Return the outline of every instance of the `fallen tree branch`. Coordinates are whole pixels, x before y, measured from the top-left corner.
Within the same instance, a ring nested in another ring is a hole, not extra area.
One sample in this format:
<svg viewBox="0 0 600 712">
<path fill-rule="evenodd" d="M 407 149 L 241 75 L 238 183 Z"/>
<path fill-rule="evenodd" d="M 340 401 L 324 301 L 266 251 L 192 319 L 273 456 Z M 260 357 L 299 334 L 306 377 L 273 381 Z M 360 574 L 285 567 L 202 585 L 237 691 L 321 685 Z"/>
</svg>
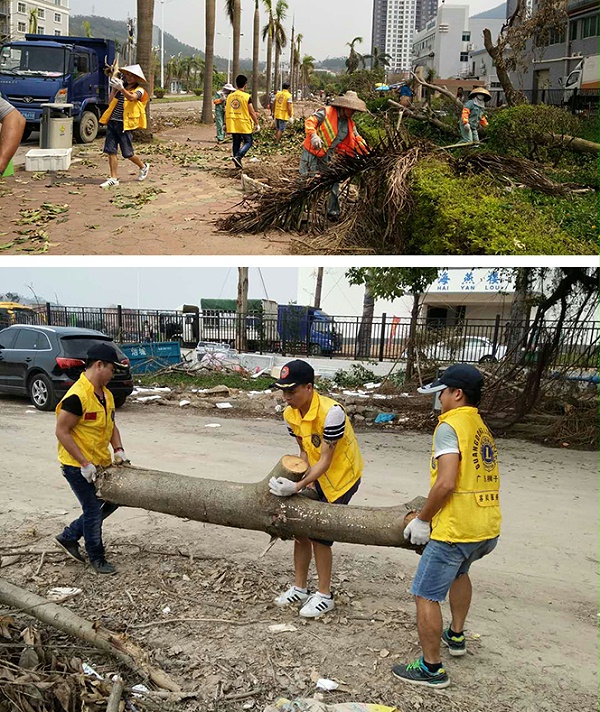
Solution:
<svg viewBox="0 0 600 712">
<path fill-rule="evenodd" d="M 123 679 L 119 676 L 115 676 L 113 679 L 113 686 L 107 702 L 106 712 L 119 712 L 121 699 L 124 687 Z"/>
<path fill-rule="evenodd" d="M 253 620 L 245 621 L 237 621 L 229 619 L 215 618 L 208 617 L 206 618 L 185 618 L 175 618 L 156 620 L 151 622 L 131 625 L 129 628 L 138 630 L 158 626 L 183 622 L 203 622 L 220 623 L 241 626 L 270 622 L 268 621 Z"/>
</svg>

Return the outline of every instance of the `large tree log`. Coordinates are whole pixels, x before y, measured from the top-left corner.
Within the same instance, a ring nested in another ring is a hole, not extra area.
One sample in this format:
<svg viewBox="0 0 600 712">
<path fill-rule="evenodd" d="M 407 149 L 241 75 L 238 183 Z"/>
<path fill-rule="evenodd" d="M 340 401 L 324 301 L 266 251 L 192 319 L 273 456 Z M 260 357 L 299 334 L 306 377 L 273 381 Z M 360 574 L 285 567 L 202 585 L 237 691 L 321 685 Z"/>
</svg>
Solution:
<svg viewBox="0 0 600 712">
<path fill-rule="evenodd" d="M 51 602 L 44 598 L 12 584 L 4 579 L 0 578 L 0 603 L 18 610 L 81 640 L 89 643 L 114 657 L 141 676 L 149 679 L 161 688 L 177 693 L 182 689 L 163 670 L 151 666 L 147 661 L 147 654 L 134 643 L 123 636 L 85 619 L 68 609 Z"/>
<path fill-rule="evenodd" d="M 308 466 L 301 458 L 285 455 L 264 480 L 251 484 L 196 478 L 130 466 L 115 467 L 105 470 L 96 482 L 97 493 L 103 499 L 119 505 L 130 506 L 224 526 L 262 531 L 281 538 L 306 537 L 369 545 L 416 548 L 404 540 L 403 531 L 412 514 L 422 507 L 424 500 L 421 496 L 405 504 L 393 507 L 367 507 L 330 505 L 299 495 L 283 498 L 269 494 L 268 483 L 269 477 L 284 477 L 299 481 Z"/>
</svg>

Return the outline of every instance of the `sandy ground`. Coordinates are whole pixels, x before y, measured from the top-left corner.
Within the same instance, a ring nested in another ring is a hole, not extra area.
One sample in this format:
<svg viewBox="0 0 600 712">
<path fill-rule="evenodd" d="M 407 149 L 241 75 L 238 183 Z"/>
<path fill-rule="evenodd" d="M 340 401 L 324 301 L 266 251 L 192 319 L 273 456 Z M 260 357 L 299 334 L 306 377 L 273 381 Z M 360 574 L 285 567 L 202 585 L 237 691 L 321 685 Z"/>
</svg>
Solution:
<svg viewBox="0 0 600 712">
<path fill-rule="evenodd" d="M 107 159 L 102 153 L 104 138 L 103 133 L 91 144 L 73 146 L 73 161 L 68 171 L 53 173 L 25 172 L 25 153 L 38 146 L 37 132 L 20 147 L 15 158 L 16 172 L 14 176 L 0 181 L 0 254 L 45 253 L 55 255 L 147 254 L 192 255 L 290 254 L 290 237 L 282 233 L 266 235 L 237 235 L 217 231 L 213 222 L 235 208 L 242 198 L 240 172 L 231 163 L 231 143 L 217 145 L 214 126 L 191 124 L 178 125 L 177 117 L 198 116 L 200 103 L 153 104 L 153 115 L 166 124 L 156 132 L 154 145 L 135 144 L 136 152 L 152 166 L 148 179 L 142 183 L 136 182 L 137 167 L 119 157 L 119 187 L 106 191 L 99 187 L 108 175 Z M 62 209 L 48 221 L 44 203 Z M 266 114 L 262 119 L 264 132 L 271 131 Z M 176 123 L 171 127 L 167 126 L 170 118 Z M 260 143 L 261 133 L 254 140 Z"/>
<path fill-rule="evenodd" d="M 475 593 L 468 625 L 468 655 L 445 661 L 453 684 L 444 692 L 406 686 L 390 677 L 391 664 L 412 659 L 418 652 L 413 603 L 407 590 L 418 559 L 409 551 L 336 544 L 334 584 L 339 606 L 329 617 L 302 625 L 295 611 L 275 609 L 270 603 L 275 593 L 288 585 L 292 571 L 290 542 L 280 542 L 261 559 L 268 535 L 206 525 L 139 510 L 120 509 L 105 525 L 105 539 L 119 574 L 106 580 L 59 554 L 50 556 L 38 572 L 39 555 L 2 570 L 7 579 L 43 594 L 51 585 L 80 586 L 85 593 L 67 605 L 90 618 L 99 617 L 116 627 L 142 621 L 158 621 L 156 626 L 131 633 L 154 653 L 152 657 L 187 688 L 202 685 L 232 690 L 261 685 L 254 709 L 279 696 L 312 695 L 316 676 L 342 681 L 342 690 L 331 694 L 330 701 L 376 701 L 406 710 L 509 710 L 566 712 L 598 710 L 598 453 L 552 450 L 515 440 L 498 441 L 502 473 L 503 533 L 497 551 L 472 569 Z M 237 420 L 201 416 L 195 413 L 128 403 L 117 415 L 128 455 L 136 464 L 198 477 L 249 482 L 263 478 L 290 446 L 283 425 L 272 419 Z M 55 462 L 54 415 L 29 408 L 25 400 L 1 396 L 0 547 L 29 544 L 52 550 L 52 538 L 79 509 Z M 358 431 L 366 465 L 364 483 L 353 502 L 377 506 L 402 503 L 427 492 L 429 434 Z M 241 625 L 194 623 L 167 625 L 164 605 L 171 606 L 171 616 L 207 616 L 244 621 Z M 268 624 L 294 622 L 299 631 L 278 636 L 268 633 Z M 242 709 L 239 701 L 231 706 L 202 703 L 188 709 Z M 193 553 L 194 558 L 156 555 L 172 550 Z M 210 423 L 221 423 L 218 429 L 204 427 Z"/>
</svg>

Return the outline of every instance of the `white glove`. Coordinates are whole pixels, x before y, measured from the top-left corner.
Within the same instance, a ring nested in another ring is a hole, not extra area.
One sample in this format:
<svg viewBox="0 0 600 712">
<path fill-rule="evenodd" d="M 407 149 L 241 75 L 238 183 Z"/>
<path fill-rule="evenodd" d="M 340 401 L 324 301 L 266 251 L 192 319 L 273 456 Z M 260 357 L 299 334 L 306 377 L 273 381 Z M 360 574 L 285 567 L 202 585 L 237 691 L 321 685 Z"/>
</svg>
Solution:
<svg viewBox="0 0 600 712">
<path fill-rule="evenodd" d="M 292 124 L 294 123 L 295 119 L 295 117 L 294 116 L 290 116 L 289 119 L 289 123 Z"/>
<path fill-rule="evenodd" d="M 124 450 L 121 448 L 114 451 L 114 464 L 118 466 L 131 463 L 127 457 Z"/>
<path fill-rule="evenodd" d="M 320 150 L 322 147 L 322 141 L 320 137 L 315 133 L 313 133 L 311 137 L 311 143 L 312 147 L 316 150 Z"/>
<path fill-rule="evenodd" d="M 84 478 L 87 482 L 92 483 L 95 481 L 97 474 L 97 469 L 95 465 L 89 462 L 87 465 L 81 467 L 81 473 Z"/>
<path fill-rule="evenodd" d="M 288 497 L 296 494 L 296 484 L 292 481 L 286 478 L 280 477 L 278 478 L 272 477 L 269 482 L 269 489 L 271 494 L 282 497 Z"/>
<path fill-rule="evenodd" d="M 256 124 L 255 127 L 254 131 L 257 133 L 258 132 L 262 129 L 261 128 L 259 124 Z"/>
<path fill-rule="evenodd" d="M 404 538 L 408 540 L 413 544 L 418 545 L 426 545 L 430 539 L 430 524 L 416 517 L 407 525 L 404 531 Z"/>
<path fill-rule="evenodd" d="M 111 78 L 109 81 L 110 86 L 118 90 L 123 90 L 124 88 L 124 84 L 122 80 L 118 78 Z"/>
</svg>

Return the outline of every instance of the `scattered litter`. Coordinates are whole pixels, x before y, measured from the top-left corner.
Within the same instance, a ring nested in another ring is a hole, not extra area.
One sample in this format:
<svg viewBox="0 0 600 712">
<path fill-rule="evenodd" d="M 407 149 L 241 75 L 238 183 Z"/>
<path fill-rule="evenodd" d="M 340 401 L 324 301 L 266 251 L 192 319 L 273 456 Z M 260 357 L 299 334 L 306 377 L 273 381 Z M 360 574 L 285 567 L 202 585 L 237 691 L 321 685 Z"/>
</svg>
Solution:
<svg viewBox="0 0 600 712">
<path fill-rule="evenodd" d="M 268 627 L 269 632 L 274 633 L 293 632 L 297 632 L 297 627 L 290 623 L 283 623 L 281 624 L 273 624 Z"/>
<path fill-rule="evenodd" d="M 319 678 L 316 683 L 316 688 L 322 690 L 327 691 L 331 691 L 335 690 L 339 687 L 339 683 L 329 679 L 323 678 Z"/>
<path fill-rule="evenodd" d="M 84 673 L 85 674 L 96 678 L 102 680 L 102 676 L 89 665 L 83 661 L 82 665 L 82 669 Z"/>
<path fill-rule="evenodd" d="M 140 683 L 133 686 L 132 686 L 131 690 L 134 695 L 134 696 L 138 697 L 142 696 L 143 693 L 148 693 L 149 689 L 144 685 Z"/>
<path fill-rule="evenodd" d="M 26 414 L 34 414 L 40 411 L 34 410 L 26 410 Z"/>
<path fill-rule="evenodd" d="M 191 401 L 187 400 L 184 399 L 179 402 L 179 406 L 182 407 L 184 407 L 191 404 Z"/>
<path fill-rule="evenodd" d="M 384 648 L 379 651 L 379 655 L 381 658 L 385 658 L 389 656 L 390 652 L 390 651 Z"/>
<path fill-rule="evenodd" d="M 363 391 L 356 391 L 344 390 L 342 391 L 343 395 L 355 397 L 366 398 L 370 398 L 371 396 Z"/>
<path fill-rule="evenodd" d="M 220 409 L 228 409 L 233 408 L 233 405 L 231 403 L 227 402 L 218 402 L 220 403 L 216 403 L 216 407 Z"/>
<path fill-rule="evenodd" d="M 376 417 L 374 422 L 378 424 L 382 424 L 391 422 L 395 419 L 395 414 L 391 413 L 379 413 Z"/>
<path fill-rule="evenodd" d="M 146 402 L 158 400 L 162 400 L 160 395 L 154 395 L 152 396 L 146 396 L 138 397 L 135 399 L 139 402 Z"/>
<path fill-rule="evenodd" d="M 275 412 L 280 413 L 284 410 L 284 406 L 280 404 L 277 404 L 275 407 Z"/>
<path fill-rule="evenodd" d="M 183 574 L 182 579 L 182 580 L 186 582 L 190 582 L 191 580 L 191 579 L 187 574 Z"/>
<path fill-rule="evenodd" d="M 167 387 L 152 387 L 154 388 L 139 387 L 135 386 L 134 393 L 144 393 L 171 392 L 171 388 Z"/>
<path fill-rule="evenodd" d="M 270 371 L 270 368 L 266 367 L 260 370 L 259 370 L 250 377 L 254 379 L 258 378 L 263 375 L 267 372 Z"/>
<path fill-rule="evenodd" d="M 169 606 L 165 606 L 162 610 L 163 615 L 164 614 L 168 614 L 171 613 L 171 609 Z"/>
<path fill-rule="evenodd" d="M 364 388 L 369 389 L 373 389 L 378 388 L 383 384 L 379 383 L 374 383 L 370 382 L 364 384 Z"/>
<path fill-rule="evenodd" d="M 51 601 L 59 603 L 65 601 L 78 595 L 82 593 L 82 589 L 74 587 L 54 587 L 48 591 L 46 598 Z"/>
<path fill-rule="evenodd" d="M 377 704 L 355 703 L 326 704 L 322 700 L 307 698 L 305 699 L 301 698 L 290 700 L 284 698 L 276 699 L 274 704 L 267 706 L 263 712 L 399 712 L 397 708 L 390 707 Z"/>
<path fill-rule="evenodd" d="M 221 426 L 221 424 L 215 423 L 210 423 L 203 426 L 206 428 L 220 428 Z"/>
<path fill-rule="evenodd" d="M 256 157 L 253 157 L 249 159 L 249 162 L 255 163 L 253 162 L 259 162 L 260 160 L 260 159 Z"/>
</svg>

